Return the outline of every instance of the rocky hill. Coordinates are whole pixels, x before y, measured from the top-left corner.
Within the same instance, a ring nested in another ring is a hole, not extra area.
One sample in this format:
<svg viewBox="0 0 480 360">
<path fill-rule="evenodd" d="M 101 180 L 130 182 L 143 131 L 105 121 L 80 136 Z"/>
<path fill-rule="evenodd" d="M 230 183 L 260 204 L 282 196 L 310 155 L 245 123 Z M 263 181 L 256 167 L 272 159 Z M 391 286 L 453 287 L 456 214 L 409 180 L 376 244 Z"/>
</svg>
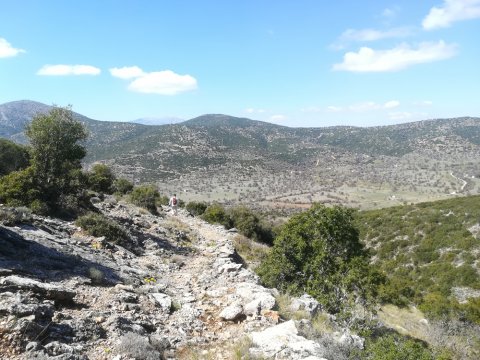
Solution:
<svg viewBox="0 0 480 360">
<path fill-rule="evenodd" d="M 0 225 L 0 359 L 116 359 L 232 359 L 242 355 L 281 359 L 328 359 L 343 346 L 362 348 L 363 340 L 344 328 L 318 339 L 308 339 L 307 333 L 312 333 L 310 321 L 283 321 L 276 310 L 277 290 L 261 287 L 256 276 L 234 250 L 233 243 L 236 233 L 204 222 L 182 211 L 176 216 L 163 212 L 158 217 L 126 203 L 118 202 L 112 197 L 95 204 L 98 210 L 124 227 L 129 235 L 129 243 L 124 247 L 87 235 L 71 222 L 31 215 L 17 218 L 15 223 Z M 289 306 L 305 318 L 320 310 L 317 302 L 308 296 L 291 301 Z"/>
<path fill-rule="evenodd" d="M 289 128 L 253 120 L 222 115 L 206 115 L 174 125 L 148 126 L 138 124 L 96 121 L 77 115 L 86 125 L 90 133 L 87 145 L 88 151 L 85 166 L 99 161 L 110 165 L 116 173 L 136 183 L 153 182 L 166 192 L 182 192 L 186 200 L 246 201 L 270 208 L 291 208 L 307 206 L 313 201 L 339 203 L 366 208 L 384 207 L 397 204 L 439 199 L 459 194 L 477 194 L 480 188 L 478 168 L 480 159 L 480 118 L 463 118 L 430 120 L 406 124 L 369 128 L 347 127 L 312 128 Z M 17 132 L 36 106 L 41 109 L 38 103 L 24 101 L 0 105 L 0 136 L 21 140 L 22 134 Z"/>
</svg>

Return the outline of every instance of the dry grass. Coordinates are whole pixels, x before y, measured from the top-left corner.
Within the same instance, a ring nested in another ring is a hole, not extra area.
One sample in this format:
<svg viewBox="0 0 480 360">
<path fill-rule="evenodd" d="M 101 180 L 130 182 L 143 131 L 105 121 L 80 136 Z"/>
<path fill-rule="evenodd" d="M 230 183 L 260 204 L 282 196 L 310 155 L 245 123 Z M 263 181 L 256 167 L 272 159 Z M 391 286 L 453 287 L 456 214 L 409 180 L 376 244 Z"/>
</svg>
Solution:
<svg viewBox="0 0 480 360">
<path fill-rule="evenodd" d="M 400 308 L 394 305 L 388 304 L 389 305 L 384 305 L 378 313 L 380 320 L 385 323 L 385 325 L 397 331 L 402 334 L 426 341 L 426 334 L 428 331 L 428 322 L 426 322 L 424 314 L 418 309 L 413 307 L 405 308 Z"/>
<path fill-rule="evenodd" d="M 254 358 L 249 354 L 249 350 L 252 346 L 251 339 L 246 336 L 232 343 L 230 342 L 226 342 L 206 347 L 194 347 L 187 346 L 180 349 L 179 350 L 176 355 L 179 360 L 222 360 L 226 359 L 237 360 L 263 360 L 258 358 Z"/>
<path fill-rule="evenodd" d="M 249 268 L 254 269 L 266 258 L 270 249 L 267 245 L 256 242 L 242 235 L 237 234 L 234 239 L 234 246 L 239 255 L 242 257 L 247 264 Z"/>
</svg>

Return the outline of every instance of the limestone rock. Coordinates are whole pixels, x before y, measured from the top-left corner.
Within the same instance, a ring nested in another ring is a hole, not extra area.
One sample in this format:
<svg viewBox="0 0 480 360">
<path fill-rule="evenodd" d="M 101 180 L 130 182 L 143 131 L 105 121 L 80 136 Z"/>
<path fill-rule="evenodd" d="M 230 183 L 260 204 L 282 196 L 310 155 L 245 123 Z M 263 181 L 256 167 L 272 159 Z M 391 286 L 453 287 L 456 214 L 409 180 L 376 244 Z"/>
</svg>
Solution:
<svg viewBox="0 0 480 360">
<path fill-rule="evenodd" d="M 320 309 L 320 305 L 318 301 L 316 300 L 311 296 L 307 294 L 305 294 L 301 296 L 301 297 L 293 299 L 291 305 L 290 303 L 289 310 L 292 311 L 306 311 L 310 316 L 314 316 Z"/>
<path fill-rule="evenodd" d="M 239 320 L 244 314 L 243 310 L 243 306 L 237 303 L 238 304 L 232 304 L 223 309 L 221 313 L 219 315 L 220 318 L 224 320 L 231 321 Z"/>
<path fill-rule="evenodd" d="M 151 293 L 149 295 L 157 305 L 159 305 L 162 310 L 166 312 L 170 312 L 172 305 L 172 300 L 168 295 L 161 293 Z"/>
<path fill-rule="evenodd" d="M 276 359 L 321 359 L 326 350 L 322 346 L 315 342 L 298 335 L 298 331 L 294 321 L 290 320 L 281 324 L 271 327 L 259 332 L 254 332 L 250 334 L 253 345 L 249 352 L 254 356 Z"/>
</svg>

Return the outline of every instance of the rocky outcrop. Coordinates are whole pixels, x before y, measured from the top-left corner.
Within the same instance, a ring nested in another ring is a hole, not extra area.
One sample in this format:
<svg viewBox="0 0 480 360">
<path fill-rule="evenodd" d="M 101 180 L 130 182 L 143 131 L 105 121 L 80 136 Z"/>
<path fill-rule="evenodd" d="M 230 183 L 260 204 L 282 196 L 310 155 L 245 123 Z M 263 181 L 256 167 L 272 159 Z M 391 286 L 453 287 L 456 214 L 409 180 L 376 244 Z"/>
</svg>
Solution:
<svg viewBox="0 0 480 360">
<path fill-rule="evenodd" d="M 193 352 L 201 358 L 229 359 L 232 355 L 230 345 L 251 339 L 250 355 L 277 358 L 308 359 L 321 358 L 323 349 L 320 343 L 306 339 L 292 322 L 282 322 L 275 309 L 277 292 L 260 285 L 256 274 L 247 268 L 234 249 L 233 240 L 236 234 L 221 227 L 209 224 L 180 211 L 177 217 L 166 213 L 155 216 L 133 206 L 109 199 L 94 203 L 98 210 L 124 227 L 129 235 L 129 243 L 124 247 L 108 243 L 105 239 L 88 236 L 72 223 L 33 215 L 31 223 L 12 226 L 0 226 L 0 358 L 17 359 L 165 359 L 188 358 L 188 351 Z M 304 296 L 291 305 L 313 314 L 318 308 L 313 299 Z"/>
</svg>

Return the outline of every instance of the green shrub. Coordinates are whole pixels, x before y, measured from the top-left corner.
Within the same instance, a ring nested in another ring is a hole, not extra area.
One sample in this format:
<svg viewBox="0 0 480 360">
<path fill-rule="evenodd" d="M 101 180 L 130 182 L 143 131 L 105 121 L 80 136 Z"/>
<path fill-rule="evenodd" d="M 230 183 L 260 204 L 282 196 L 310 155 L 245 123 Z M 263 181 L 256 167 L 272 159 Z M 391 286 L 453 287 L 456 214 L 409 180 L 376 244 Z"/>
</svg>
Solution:
<svg viewBox="0 0 480 360">
<path fill-rule="evenodd" d="M 26 168 L 29 164 L 29 156 L 27 148 L 5 139 L 0 139 L 0 177 L 8 174 L 13 171 L 17 171 Z"/>
<path fill-rule="evenodd" d="M 191 214 L 194 216 L 199 216 L 203 215 L 208 206 L 207 203 L 203 202 L 197 202 L 193 201 L 186 204 L 186 210 Z"/>
<path fill-rule="evenodd" d="M 168 206 L 169 204 L 169 197 L 164 195 L 161 195 L 157 200 L 157 206 Z M 178 201 L 177 206 L 179 206 L 180 201 Z"/>
<path fill-rule="evenodd" d="M 128 239 L 128 235 L 124 228 L 117 223 L 111 220 L 100 214 L 94 213 L 90 213 L 80 217 L 76 220 L 75 224 L 80 227 L 91 236 L 100 237 L 104 236 L 106 240 L 113 243 L 124 244 Z"/>
<path fill-rule="evenodd" d="M 276 287 L 282 292 L 297 295 L 307 292 L 323 304 L 326 310 L 333 313 L 343 312 L 347 307 L 359 302 L 365 306 L 370 306 L 375 302 L 379 285 L 385 282 L 384 277 L 370 265 L 367 253 L 358 239 L 358 232 L 353 223 L 353 210 L 341 207 L 328 208 L 319 204 L 314 204 L 310 210 L 293 216 L 283 227 L 280 233 L 275 240 L 272 250 L 265 261 L 256 269 L 263 283 L 269 287 Z"/>
<path fill-rule="evenodd" d="M 272 245 L 273 243 L 273 232 L 271 227 L 262 222 L 258 215 L 248 208 L 244 206 L 238 206 L 230 209 L 229 214 L 234 227 L 237 228 L 240 233 L 245 236 L 253 239 L 257 241 Z"/>
<path fill-rule="evenodd" d="M 87 173 L 87 179 L 88 187 L 92 190 L 103 193 L 110 194 L 113 192 L 113 185 L 115 180 L 115 176 L 112 171 L 107 165 L 101 164 L 96 164 L 92 167 L 91 171 Z"/>
<path fill-rule="evenodd" d="M 133 189 L 134 187 L 133 183 L 128 180 L 124 178 L 117 178 L 113 183 L 113 191 L 116 193 L 123 195 L 130 193 Z"/>
<path fill-rule="evenodd" d="M 229 215 L 233 223 L 233 226 L 238 229 L 241 234 L 245 236 L 250 238 L 254 238 L 258 231 L 260 221 L 258 217 L 251 210 L 244 206 L 238 206 L 233 208 L 229 210 Z"/>
<path fill-rule="evenodd" d="M 219 224 L 223 226 L 228 229 L 232 227 L 232 223 L 231 219 L 225 210 L 223 206 L 217 203 L 215 203 L 208 206 L 202 216 L 203 219 L 208 222 L 214 224 Z"/>
<path fill-rule="evenodd" d="M 365 347 L 365 350 L 357 352 L 361 360 L 434 360 L 435 358 L 433 353 L 425 344 L 420 341 L 411 339 L 397 335 L 385 335 L 372 340 L 368 340 Z"/>
<path fill-rule="evenodd" d="M 25 207 L 10 208 L 8 207 L 0 207 L 0 223 L 8 226 L 12 226 L 24 222 L 31 221 L 31 210 Z"/>
<path fill-rule="evenodd" d="M 41 197 L 41 193 L 35 180 L 34 170 L 31 166 L 22 170 L 12 172 L 0 179 L 0 202 L 10 206 L 30 206 L 30 204 Z"/>
<path fill-rule="evenodd" d="M 160 198 L 160 195 L 158 191 L 155 186 L 151 185 L 142 185 L 144 186 L 135 187 L 130 195 L 130 201 L 134 204 L 141 207 L 145 208 L 153 214 L 157 214 L 157 204 Z"/>
<path fill-rule="evenodd" d="M 423 308 L 429 318 L 436 318 L 447 316 L 453 319 L 476 318 L 474 309 L 466 307 L 461 311 L 452 299 L 451 288 L 456 287 L 469 287 L 475 289 L 480 289 L 480 275 L 473 264 L 480 260 L 480 256 L 476 250 L 478 239 L 468 230 L 477 225 L 480 217 L 480 196 L 468 196 L 446 200 L 395 207 L 379 210 L 357 212 L 356 221 L 363 241 L 376 249 L 375 263 L 388 275 L 390 281 L 380 290 L 382 301 L 390 301 L 398 305 L 412 303 Z M 473 314 L 466 314 L 471 310 Z"/>
</svg>

